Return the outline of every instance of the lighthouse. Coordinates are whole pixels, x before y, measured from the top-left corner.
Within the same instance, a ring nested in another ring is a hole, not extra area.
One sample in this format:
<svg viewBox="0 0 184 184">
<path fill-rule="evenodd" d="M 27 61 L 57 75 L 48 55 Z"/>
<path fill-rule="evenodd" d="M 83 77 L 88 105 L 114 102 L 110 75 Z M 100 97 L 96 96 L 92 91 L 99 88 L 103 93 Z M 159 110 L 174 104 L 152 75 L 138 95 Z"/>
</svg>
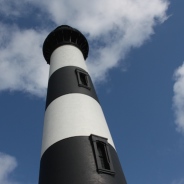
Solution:
<svg viewBox="0 0 184 184">
<path fill-rule="evenodd" d="M 46 61 L 50 66 L 48 86 L 45 111 L 41 156 L 40 167 L 39 184 L 126 184 L 126 182 L 116 150 L 107 124 L 98 98 L 86 65 L 85 61 L 88 56 L 89 47 L 86 39 L 83 34 L 76 29 L 66 25 L 58 27 L 47 36 L 43 45 L 43 54 Z"/>
</svg>

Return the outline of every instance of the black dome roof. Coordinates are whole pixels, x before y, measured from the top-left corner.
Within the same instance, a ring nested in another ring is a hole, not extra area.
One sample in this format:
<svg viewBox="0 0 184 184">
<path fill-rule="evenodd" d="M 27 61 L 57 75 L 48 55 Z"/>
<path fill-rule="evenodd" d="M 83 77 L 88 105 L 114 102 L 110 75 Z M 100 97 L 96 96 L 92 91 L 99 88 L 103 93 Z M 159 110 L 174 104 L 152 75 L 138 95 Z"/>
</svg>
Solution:
<svg viewBox="0 0 184 184">
<path fill-rule="evenodd" d="M 88 56 L 88 54 L 89 48 L 87 40 L 81 32 L 67 25 L 63 25 L 58 27 L 49 34 L 45 40 L 43 46 L 43 53 L 44 57 L 48 64 L 50 64 L 50 57 L 54 50 L 60 46 L 65 45 L 73 45 L 80 49 L 83 54 L 85 60 Z"/>
</svg>

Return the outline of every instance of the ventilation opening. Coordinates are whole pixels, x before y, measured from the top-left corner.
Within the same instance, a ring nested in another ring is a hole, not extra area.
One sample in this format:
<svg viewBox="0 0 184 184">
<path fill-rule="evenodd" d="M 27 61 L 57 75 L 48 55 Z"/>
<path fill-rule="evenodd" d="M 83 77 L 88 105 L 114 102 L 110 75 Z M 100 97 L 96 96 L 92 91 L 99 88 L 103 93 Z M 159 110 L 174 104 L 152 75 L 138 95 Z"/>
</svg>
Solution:
<svg viewBox="0 0 184 184">
<path fill-rule="evenodd" d="M 90 81 L 89 78 L 90 80 L 88 73 L 79 69 L 76 69 L 77 78 L 79 87 L 85 87 L 83 88 L 91 89 L 90 85 Z"/>
<path fill-rule="evenodd" d="M 104 173 L 113 175 L 115 174 L 112 161 L 110 152 L 107 140 L 106 138 L 101 137 L 94 135 L 90 135 L 93 147 L 95 160 L 96 160 L 97 171 L 100 173 Z"/>
</svg>

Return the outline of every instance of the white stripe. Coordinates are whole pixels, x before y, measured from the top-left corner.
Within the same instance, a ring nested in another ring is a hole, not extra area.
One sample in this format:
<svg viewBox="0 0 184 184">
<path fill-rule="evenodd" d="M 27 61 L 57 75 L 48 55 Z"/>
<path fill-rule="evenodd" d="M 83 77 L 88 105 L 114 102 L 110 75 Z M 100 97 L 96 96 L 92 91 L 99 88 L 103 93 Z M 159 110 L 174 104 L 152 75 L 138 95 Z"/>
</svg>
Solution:
<svg viewBox="0 0 184 184">
<path fill-rule="evenodd" d="M 50 63 L 50 71 L 49 76 L 50 76 L 58 69 L 67 66 L 76 66 L 81 68 L 88 72 L 84 58 L 82 53 L 77 47 L 70 45 L 63 45 L 65 46 L 61 46 L 54 50 L 54 51 L 51 56 Z"/>
<path fill-rule="evenodd" d="M 53 144 L 63 139 L 72 137 L 77 136 L 88 136 L 93 134 L 107 138 L 109 143 L 115 148 L 111 135 L 109 130 L 101 107 L 98 102 L 94 99 L 86 95 L 82 94 L 75 93 L 73 94 L 68 94 L 60 97 L 54 100 L 48 107 L 45 113 L 44 128 L 43 134 L 42 151 L 41 156 L 45 151 L 45 150 Z"/>
</svg>

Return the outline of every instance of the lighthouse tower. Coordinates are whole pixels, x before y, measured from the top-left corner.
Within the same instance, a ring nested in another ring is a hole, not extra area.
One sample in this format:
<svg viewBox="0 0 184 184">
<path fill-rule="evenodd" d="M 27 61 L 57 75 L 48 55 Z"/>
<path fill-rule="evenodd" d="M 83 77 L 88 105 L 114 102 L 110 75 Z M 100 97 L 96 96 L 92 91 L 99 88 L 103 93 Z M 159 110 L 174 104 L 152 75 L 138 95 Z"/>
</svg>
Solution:
<svg viewBox="0 0 184 184">
<path fill-rule="evenodd" d="M 88 55 L 88 43 L 85 37 L 77 29 L 64 25 L 58 27 L 48 35 L 43 45 L 43 54 L 45 59 L 50 66 L 47 96 L 46 103 L 44 125 L 42 146 L 40 166 L 39 184 L 126 184 L 126 182 L 118 157 L 111 135 L 109 130 L 98 98 L 86 66 L 85 61 Z"/>
</svg>

